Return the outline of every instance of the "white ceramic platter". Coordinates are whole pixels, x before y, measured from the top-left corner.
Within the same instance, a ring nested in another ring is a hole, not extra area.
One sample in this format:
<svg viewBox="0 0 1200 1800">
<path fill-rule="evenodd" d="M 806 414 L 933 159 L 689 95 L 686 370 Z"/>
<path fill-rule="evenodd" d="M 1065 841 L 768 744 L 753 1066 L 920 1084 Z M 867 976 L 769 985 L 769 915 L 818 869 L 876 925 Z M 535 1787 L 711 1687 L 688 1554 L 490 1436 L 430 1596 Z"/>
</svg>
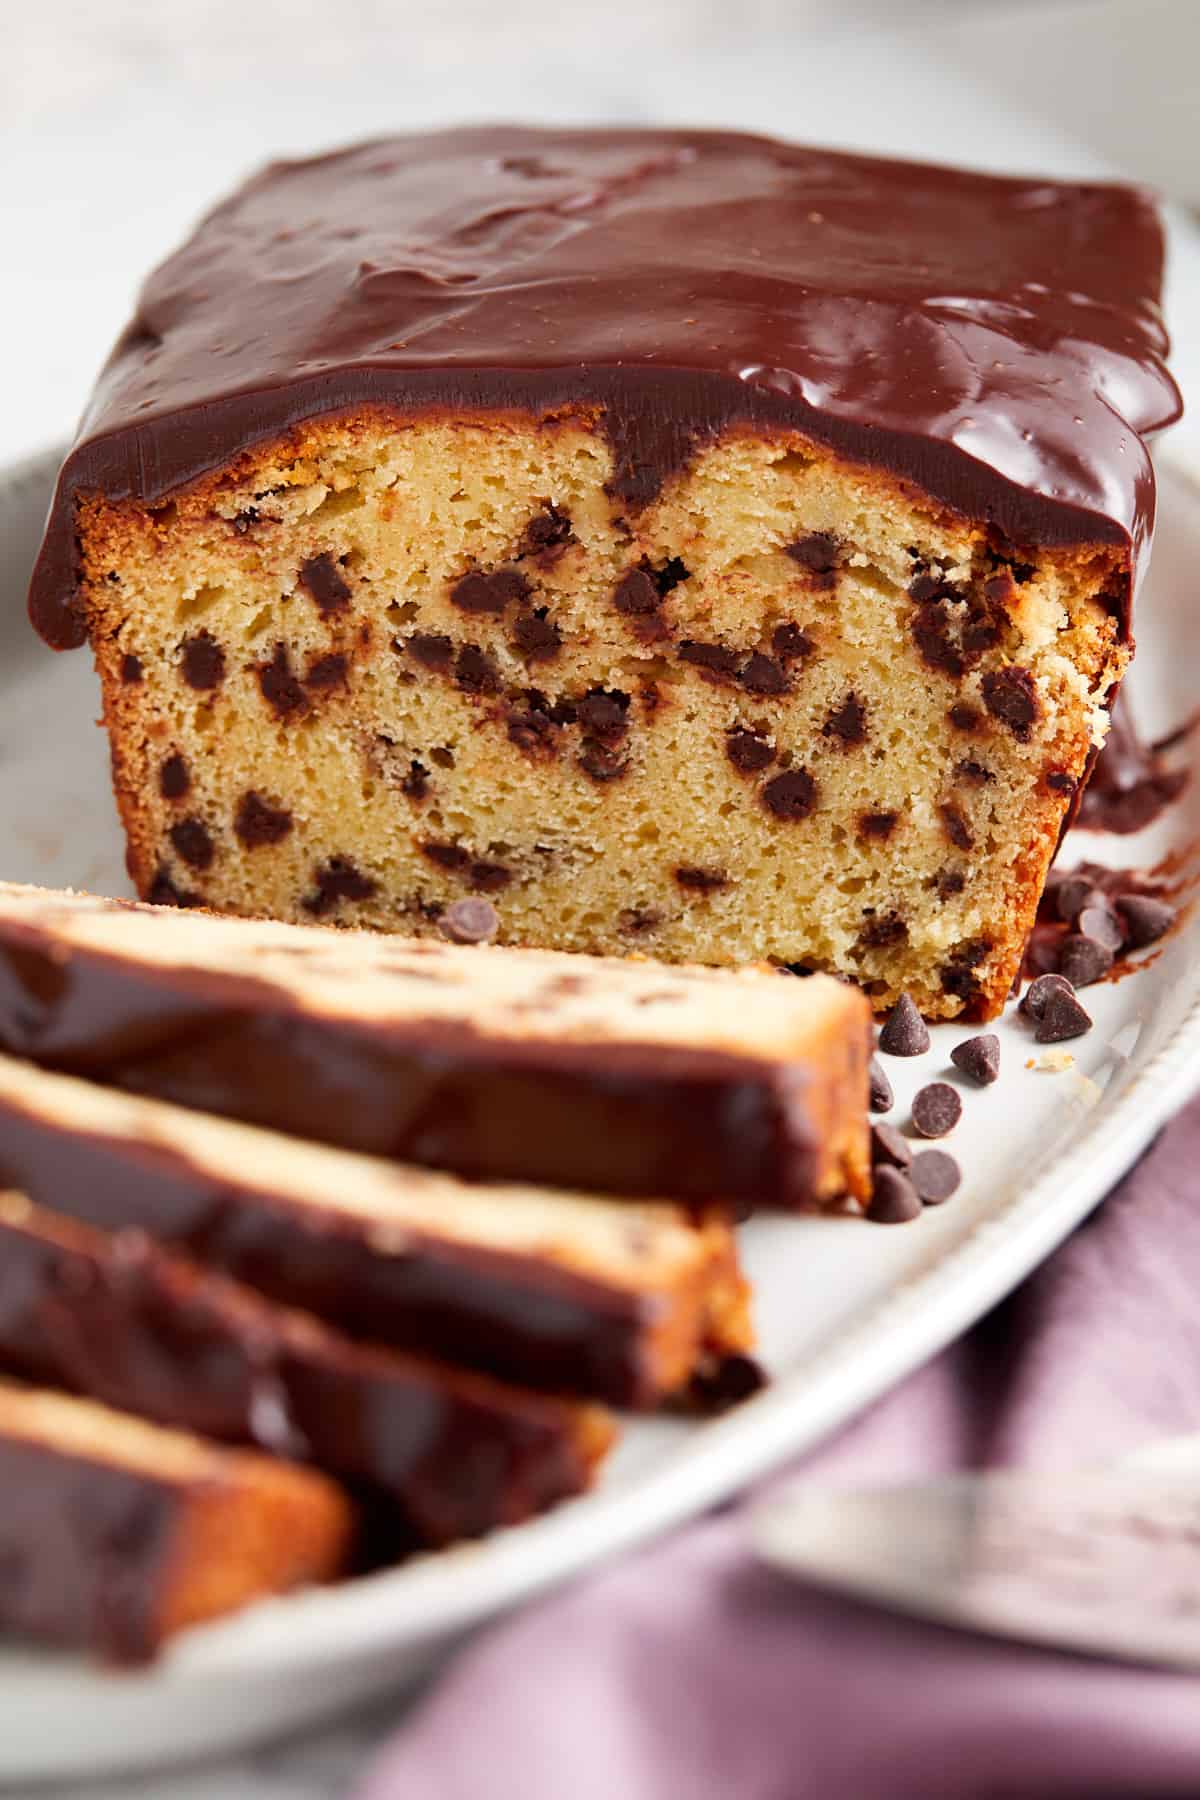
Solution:
<svg viewBox="0 0 1200 1800">
<path fill-rule="evenodd" d="M 1200 918 L 1191 918 L 1140 973 L 1086 993 L 1097 1029 L 1071 1046 L 1073 1066 L 1057 1074 L 1025 1066 L 1040 1054 L 1013 1012 L 1001 1026 L 1003 1077 L 992 1089 L 967 1095 L 964 1121 L 950 1142 L 967 1172 L 960 1194 L 913 1225 L 889 1231 L 854 1220 L 759 1219 L 743 1228 L 745 1261 L 756 1287 L 763 1356 L 775 1380 L 762 1397 L 711 1424 L 654 1420 L 631 1425 L 600 1491 L 537 1522 L 369 1579 L 263 1606 L 228 1623 L 192 1632 L 149 1674 L 104 1675 L 75 1660 L 0 1647 L 0 1781 L 101 1773 L 231 1748 L 329 1715 L 426 1667 L 450 1642 L 489 1616 L 693 1514 L 813 1442 L 955 1336 L 1033 1268 L 1093 1206 L 1200 1081 Z M 47 495 L 51 463 L 42 459 L 0 479 L 0 866 L 7 877 L 127 892 L 91 670 L 86 655 L 53 657 L 35 642 L 23 618 L 23 587 Z M 1200 635 L 1171 626 L 1172 607 L 1193 608 L 1200 557 L 1200 487 L 1169 464 L 1163 471 L 1160 534 L 1153 574 L 1137 620 L 1141 650 L 1132 686 L 1135 710 L 1164 729 L 1188 715 L 1200 686 Z M 1078 835 L 1063 857 L 1145 863 L 1195 844 L 1200 826 L 1200 783 L 1157 825 L 1133 841 Z M 914 1064 L 890 1062 L 901 1121 L 913 1087 L 945 1071 L 949 1048 L 968 1032 L 946 1025 L 935 1030 L 933 1050 Z"/>
</svg>

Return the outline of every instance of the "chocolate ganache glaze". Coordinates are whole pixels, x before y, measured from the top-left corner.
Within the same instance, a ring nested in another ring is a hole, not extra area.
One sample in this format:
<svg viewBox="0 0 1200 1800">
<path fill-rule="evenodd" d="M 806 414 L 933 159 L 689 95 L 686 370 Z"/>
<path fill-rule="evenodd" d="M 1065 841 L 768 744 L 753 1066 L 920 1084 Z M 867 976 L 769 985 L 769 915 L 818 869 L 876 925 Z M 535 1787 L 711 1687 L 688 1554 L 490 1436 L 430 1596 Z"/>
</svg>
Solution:
<svg viewBox="0 0 1200 1800">
<path fill-rule="evenodd" d="M 728 427 L 796 430 L 858 461 L 883 467 L 1018 546 L 1106 541 L 1130 546 L 1132 570 L 1152 528 L 1155 480 L 1142 435 L 1177 417 L 1180 397 L 1163 365 L 1167 342 L 1158 307 L 1163 237 L 1150 199 L 1127 187 L 1010 179 L 804 148 L 733 132 L 480 128 L 389 138 L 303 162 L 273 164 L 217 209 L 145 285 L 136 314 L 102 374 L 59 483 L 31 593 L 31 614 L 44 639 L 61 649 L 84 641 L 76 598 L 75 497 L 86 493 L 152 502 L 305 420 L 369 406 L 397 415 L 481 409 L 593 419 L 613 448 L 613 503 L 633 513 L 703 444 Z"/>
</svg>

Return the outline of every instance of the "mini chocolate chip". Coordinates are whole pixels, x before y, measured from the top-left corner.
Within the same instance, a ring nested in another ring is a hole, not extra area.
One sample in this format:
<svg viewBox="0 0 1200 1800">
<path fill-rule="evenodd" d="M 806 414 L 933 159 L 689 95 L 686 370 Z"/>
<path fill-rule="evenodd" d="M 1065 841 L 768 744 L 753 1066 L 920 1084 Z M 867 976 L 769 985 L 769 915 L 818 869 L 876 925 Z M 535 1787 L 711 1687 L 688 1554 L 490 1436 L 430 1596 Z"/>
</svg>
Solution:
<svg viewBox="0 0 1200 1800">
<path fill-rule="evenodd" d="M 282 719 L 307 708 L 308 702 L 304 690 L 292 670 L 287 647 L 281 642 L 276 644 L 271 662 L 254 666 L 262 695 L 278 718 Z"/>
<path fill-rule="evenodd" d="M 965 851 L 972 847 L 974 840 L 970 827 L 958 808 L 948 802 L 938 807 L 944 832 L 949 841 L 957 848 Z"/>
<path fill-rule="evenodd" d="M 890 1110 L 894 1104 L 894 1091 L 887 1075 L 876 1058 L 872 1056 L 869 1066 L 869 1110 L 875 1113 L 884 1113 Z"/>
<path fill-rule="evenodd" d="M 558 653 L 562 642 L 561 633 L 557 624 L 548 615 L 548 609 L 543 607 L 521 614 L 516 621 L 513 630 L 513 642 L 516 649 L 528 662 L 552 660 Z"/>
<path fill-rule="evenodd" d="M 635 568 L 627 573 L 616 586 L 613 596 L 613 604 L 618 611 L 627 616 L 645 616 L 655 614 L 661 605 L 663 596 L 648 572 L 641 568 Z"/>
<path fill-rule="evenodd" d="M 438 923 L 441 934 L 452 942 L 460 944 L 478 944 L 493 941 L 499 929 L 498 915 L 489 901 L 474 896 L 453 901 L 440 915 Z"/>
<path fill-rule="evenodd" d="M 421 853 L 436 866 L 452 873 L 463 873 L 467 868 L 471 859 L 468 852 L 457 844 L 428 841 L 420 845 Z"/>
<path fill-rule="evenodd" d="M 576 714 L 578 722 L 584 732 L 606 744 L 618 743 L 628 730 L 629 695 L 621 691 L 592 688 L 576 704 Z"/>
<path fill-rule="evenodd" d="M 310 664 L 305 676 L 305 684 L 308 688 L 320 691 L 328 691 L 345 684 L 347 674 L 348 664 L 346 656 L 340 653 L 330 653 L 320 657 Z"/>
<path fill-rule="evenodd" d="M 531 590 L 529 582 L 518 569 L 502 568 L 489 573 L 476 569 L 469 570 L 451 587 L 449 597 L 452 604 L 466 613 L 497 615 L 503 613 L 510 603 L 526 599 Z"/>
<path fill-rule="evenodd" d="M 622 909 L 618 917 L 618 924 L 621 931 L 635 936 L 644 934 L 657 928 L 662 922 L 662 914 L 659 910 L 651 908 Z"/>
<path fill-rule="evenodd" d="M 984 579 L 982 586 L 984 598 L 999 606 L 1007 606 L 1011 601 L 1016 588 L 1010 569 L 1003 569 Z"/>
<path fill-rule="evenodd" d="M 418 633 L 409 638 L 404 647 L 413 658 L 427 668 L 440 672 L 448 671 L 453 655 L 453 642 L 449 636 L 442 634 Z"/>
<path fill-rule="evenodd" d="M 1113 967 L 1113 953 L 1102 942 L 1081 933 L 1073 933 L 1064 939 L 1058 954 L 1058 970 L 1076 989 L 1099 981 Z"/>
<path fill-rule="evenodd" d="M 1074 920 L 1082 910 L 1091 905 L 1102 905 L 1106 903 L 1104 894 L 1087 875 L 1080 874 L 1069 874 L 1056 881 L 1050 889 L 1055 912 L 1064 923 Z"/>
<path fill-rule="evenodd" d="M 511 871 L 501 863 L 485 859 L 472 860 L 467 873 L 468 885 L 476 890 L 484 892 L 497 892 L 508 886 L 513 879 Z"/>
<path fill-rule="evenodd" d="M 858 830 L 862 836 L 885 841 L 889 838 L 898 820 L 898 813 L 891 811 L 883 811 L 872 813 L 863 813 L 858 818 Z"/>
<path fill-rule="evenodd" d="M 1039 713 L 1038 697 L 1034 677 L 1028 669 L 1015 666 L 984 674 L 981 685 L 984 701 L 989 711 L 1009 729 L 1020 743 L 1028 742 Z"/>
<path fill-rule="evenodd" d="M 775 656 L 785 663 L 795 660 L 801 660 L 811 654 L 814 648 L 813 641 L 799 625 L 790 621 L 785 621 L 775 628 L 772 635 L 771 645 Z"/>
<path fill-rule="evenodd" d="M 1140 949 L 1161 939 L 1177 921 L 1177 911 L 1173 906 L 1154 896 L 1130 893 L 1118 895 L 1115 900 L 1115 908 L 1124 926 L 1126 943 L 1130 948 Z"/>
<path fill-rule="evenodd" d="M 725 646 L 685 640 L 679 645 L 679 653 L 682 660 L 700 668 L 707 678 L 716 680 L 733 678 L 737 674 L 739 660 L 737 654 Z"/>
<path fill-rule="evenodd" d="M 963 1041 L 951 1050 L 950 1059 L 954 1065 L 978 1085 L 985 1086 L 994 1083 L 998 1079 L 1000 1063 L 1000 1039 L 994 1034 L 988 1033 L 978 1035 Z"/>
<path fill-rule="evenodd" d="M 939 970 L 939 978 L 943 991 L 966 1001 L 974 998 L 979 990 L 979 982 L 973 971 L 986 958 L 992 947 L 990 940 L 986 939 L 969 940 L 958 946 L 950 958 Z"/>
<path fill-rule="evenodd" d="M 836 737 L 847 748 L 862 744 L 867 738 L 866 712 L 862 701 L 854 692 L 850 692 L 836 709 L 832 709 L 821 729 L 824 738 Z"/>
<path fill-rule="evenodd" d="M 764 1389 L 768 1382 L 767 1374 L 756 1359 L 742 1353 L 731 1353 L 700 1365 L 690 1378 L 686 1398 L 689 1406 L 709 1416 L 723 1412 L 747 1400 Z"/>
<path fill-rule="evenodd" d="M 921 564 L 909 584 L 907 592 L 914 601 L 923 604 L 936 600 L 962 601 L 963 596 L 960 591 L 947 581 L 944 570 L 940 568 L 935 572 L 926 565 Z"/>
<path fill-rule="evenodd" d="M 894 910 L 886 914 L 869 920 L 863 927 L 858 936 L 857 943 L 864 948 L 886 948 L 908 940 L 908 926 L 901 915 Z"/>
<path fill-rule="evenodd" d="M 143 678 L 143 664 L 139 657 L 128 652 L 123 658 L 121 665 L 121 679 L 124 684 L 129 685 L 140 683 Z"/>
<path fill-rule="evenodd" d="M 222 647 L 206 629 L 183 640 L 181 648 L 181 666 L 184 679 L 191 688 L 200 691 L 214 690 L 222 681 L 225 673 L 225 655 Z"/>
<path fill-rule="evenodd" d="M 261 516 L 257 508 L 251 506 L 240 511 L 229 520 L 229 524 L 237 535 L 245 535 L 260 522 Z"/>
<path fill-rule="evenodd" d="M 408 770 L 400 781 L 400 790 L 409 798 L 415 801 L 423 800 L 429 792 L 429 770 L 417 759 L 412 757 Z"/>
<path fill-rule="evenodd" d="M 762 789 L 762 798 L 769 811 L 778 818 L 790 822 L 805 820 L 814 810 L 817 800 L 817 789 L 815 781 L 805 770 L 792 768 L 774 777 Z"/>
<path fill-rule="evenodd" d="M 727 886 L 729 882 L 728 874 L 724 870 L 685 865 L 677 867 L 673 870 L 674 879 L 682 887 L 689 890 L 704 892 L 716 891 Z"/>
<path fill-rule="evenodd" d="M 878 1043 L 879 1050 L 886 1054 L 904 1057 L 922 1055 L 929 1050 L 931 1041 L 928 1029 L 913 1001 L 907 994 L 902 994 L 891 1010 L 880 1031 Z"/>
<path fill-rule="evenodd" d="M 189 792 L 191 784 L 189 769 L 185 758 L 177 752 L 167 758 L 161 766 L 159 778 L 159 790 L 163 798 L 170 800 L 182 799 Z"/>
<path fill-rule="evenodd" d="M 888 1165 L 905 1170 L 913 1161 L 913 1152 L 909 1141 L 893 1126 L 886 1123 L 878 1123 L 870 1127 L 871 1159 L 873 1167 Z"/>
<path fill-rule="evenodd" d="M 376 882 L 362 872 L 348 859 L 336 855 L 313 871 L 317 892 L 302 899 L 303 908 L 314 916 L 323 916 L 337 907 L 342 899 L 359 900 L 372 897 L 376 891 Z"/>
<path fill-rule="evenodd" d="M 627 765 L 617 752 L 594 738 L 585 738 L 578 759 L 579 765 L 594 782 L 603 783 L 618 779 L 626 773 Z"/>
<path fill-rule="evenodd" d="M 526 710 L 512 709 L 508 712 L 506 729 L 510 741 L 526 754 L 533 755 L 540 753 L 554 754 L 558 728 L 544 706 L 531 703 Z"/>
<path fill-rule="evenodd" d="M 192 816 L 172 826 L 168 834 L 175 851 L 188 866 L 199 871 L 207 870 L 213 862 L 215 851 L 211 835 L 202 821 Z"/>
<path fill-rule="evenodd" d="M 870 1222 L 888 1224 L 909 1222 L 921 1216 L 922 1205 L 909 1178 L 899 1170 L 888 1165 L 882 1165 L 874 1172 L 872 1197 L 865 1215 Z"/>
<path fill-rule="evenodd" d="M 671 557 L 656 569 L 651 570 L 652 577 L 661 595 L 665 596 L 689 578 L 690 572 L 679 557 Z"/>
<path fill-rule="evenodd" d="M 966 703 L 959 702 L 949 707 L 947 716 L 951 724 L 957 729 L 968 734 L 976 731 L 982 722 L 982 715 L 976 708 Z"/>
<path fill-rule="evenodd" d="M 320 612 L 326 616 L 345 609 L 352 593 L 338 565 L 330 554 L 324 553 L 305 562 L 299 570 L 299 580 L 315 602 Z"/>
<path fill-rule="evenodd" d="M 957 1190 L 961 1182 L 961 1170 L 955 1158 L 945 1151 L 934 1149 L 920 1151 L 913 1160 L 909 1175 L 917 1195 L 924 1205 L 937 1205 L 951 1197 Z"/>
<path fill-rule="evenodd" d="M 991 783 L 994 779 L 993 771 L 977 761 L 969 758 L 961 760 L 955 765 L 954 772 L 955 779 L 977 787 Z"/>
<path fill-rule="evenodd" d="M 733 727 L 726 732 L 726 756 L 737 771 L 742 774 L 754 774 L 762 771 L 774 761 L 775 749 L 761 733 L 750 729 Z"/>
<path fill-rule="evenodd" d="M 948 899 L 962 893 L 966 883 L 965 873 L 961 870 L 944 867 L 937 872 L 934 878 L 934 886 L 939 898 Z"/>
<path fill-rule="evenodd" d="M 810 533 L 783 547 L 785 554 L 798 564 L 814 573 L 825 574 L 832 572 L 837 566 L 840 546 L 839 541 L 834 535 L 826 533 Z"/>
<path fill-rule="evenodd" d="M 949 620 L 940 601 L 919 605 L 914 611 L 911 621 L 911 632 L 922 659 L 930 668 L 956 678 L 964 674 L 966 665 L 960 651 L 951 641 Z"/>
<path fill-rule="evenodd" d="M 1076 923 L 1076 930 L 1084 936 L 1095 940 L 1115 954 L 1123 948 L 1126 940 L 1122 922 L 1106 899 L 1103 904 L 1089 904 L 1079 914 Z"/>
<path fill-rule="evenodd" d="M 785 670 L 779 661 L 756 651 L 748 659 L 739 676 L 740 685 L 749 692 L 764 696 L 775 696 L 787 692 L 789 684 Z"/>
<path fill-rule="evenodd" d="M 1075 1038 L 1089 1031 L 1094 1023 L 1068 984 L 1049 990 L 1036 1024 L 1035 1039 L 1038 1043 L 1057 1043 Z"/>
<path fill-rule="evenodd" d="M 543 512 L 534 516 L 527 525 L 518 550 L 518 557 L 531 557 L 543 567 L 548 567 L 560 557 L 564 549 L 576 540 L 569 514 L 548 502 Z"/>
<path fill-rule="evenodd" d="M 1018 1013 L 1037 1022 L 1041 1019 L 1050 996 L 1054 991 L 1062 991 L 1070 995 L 1074 992 L 1070 982 L 1062 975 L 1055 973 L 1044 973 L 1031 982 L 1018 1006 Z"/>
<path fill-rule="evenodd" d="M 164 868 L 160 867 L 156 872 L 148 891 L 147 897 L 150 903 L 157 905 L 169 905 L 184 909 L 200 905 L 200 896 L 191 891 L 179 888 Z"/>
<path fill-rule="evenodd" d="M 275 807 L 257 792 L 252 790 L 242 796 L 234 821 L 234 829 L 239 841 L 249 849 L 281 842 L 290 832 L 294 824 L 289 809 Z"/>
<path fill-rule="evenodd" d="M 455 662 L 454 673 L 457 684 L 466 691 L 481 694 L 493 694 L 499 692 L 501 687 L 500 673 L 493 659 L 476 644 L 466 644 L 459 649 Z"/>
<path fill-rule="evenodd" d="M 1059 768 L 1052 768 L 1045 771 L 1044 779 L 1046 787 L 1053 792 L 1069 795 L 1073 793 L 1077 785 L 1076 779 L 1068 772 Z"/>
<path fill-rule="evenodd" d="M 962 1114 L 962 1100 L 955 1088 L 944 1082 L 933 1082 L 921 1088 L 913 1098 L 911 1111 L 913 1126 L 925 1138 L 937 1138 L 947 1135 L 958 1123 Z"/>
</svg>

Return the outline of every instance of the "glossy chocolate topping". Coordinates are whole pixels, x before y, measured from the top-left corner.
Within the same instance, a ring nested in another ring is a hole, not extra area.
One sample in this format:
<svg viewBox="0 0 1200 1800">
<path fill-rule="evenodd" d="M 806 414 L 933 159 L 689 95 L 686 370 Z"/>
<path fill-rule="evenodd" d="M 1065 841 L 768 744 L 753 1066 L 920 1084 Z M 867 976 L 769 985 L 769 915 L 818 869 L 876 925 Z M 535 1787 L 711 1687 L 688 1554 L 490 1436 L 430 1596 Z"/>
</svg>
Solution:
<svg viewBox="0 0 1200 1800">
<path fill-rule="evenodd" d="M 359 1345 L 160 1249 L 136 1232 L 110 1236 L 31 1210 L 26 1216 L 0 1216 L 0 1365 L 32 1380 L 61 1386 L 170 1426 L 312 1462 L 388 1500 L 372 1508 L 375 1553 L 392 1558 L 413 1544 L 440 1545 L 520 1520 L 586 1485 L 587 1471 L 570 1408 L 428 1363 Z"/>
<path fill-rule="evenodd" d="M 1167 345 L 1158 307 L 1163 241 L 1151 202 L 1133 189 L 1007 179 L 821 151 L 725 132 L 482 128 L 393 138 L 266 170 L 215 211 L 146 284 L 135 316 L 102 375 L 62 475 L 31 594 L 32 617 L 48 643 L 69 648 L 84 637 L 75 601 L 74 496 L 89 492 L 150 502 L 302 421 L 369 404 L 403 413 L 484 408 L 538 415 L 570 409 L 594 417 L 614 450 L 613 501 L 632 512 L 700 445 L 731 425 L 799 430 L 857 460 L 883 467 L 1018 545 L 1107 541 L 1143 547 L 1153 518 L 1153 473 L 1141 435 L 1176 417 L 1180 398 L 1161 362 Z"/>
</svg>

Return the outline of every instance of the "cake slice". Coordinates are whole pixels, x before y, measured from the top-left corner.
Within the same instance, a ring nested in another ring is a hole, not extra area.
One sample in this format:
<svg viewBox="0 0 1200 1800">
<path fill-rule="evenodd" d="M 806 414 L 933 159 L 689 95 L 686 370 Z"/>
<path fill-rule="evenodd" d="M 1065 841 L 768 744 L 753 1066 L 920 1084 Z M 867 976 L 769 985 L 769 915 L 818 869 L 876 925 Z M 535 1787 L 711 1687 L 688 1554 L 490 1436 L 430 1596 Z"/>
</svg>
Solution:
<svg viewBox="0 0 1200 1800">
<path fill-rule="evenodd" d="M 175 1632 L 238 1609 L 256 1599 L 334 1577 L 343 1571 L 352 1539 L 354 1512 L 345 1495 L 324 1475 L 255 1453 L 218 1447 L 188 1433 L 164 1429 L 90 1401 L 0 1381 L 0 1626 L 121 1663 L 148 1661 Z"/>
<path fill-rule="evenodd" d="M 513 1185 L 471 1185 L 446 1175 L 331 1149 L 111 1090 L 0 1057 L 0 1182 L 38 1203 L 104 1229 L 136 1227 L 286 1304 L 301 1308 L 360 1338 L 429 1354 L 540 1389 L 570 1391 L 626 1405 L 647 1406 L 685 1387 L 698 1364 L 749 1345 L 748 1296 L 729 1223 L 717 1212 L 699 1218 L 666 1203 L 617 1201 Z"/>
<path fill-rule="evenodd" d="M 458 896 L 487 895 L 507 941 L 715 963 L 798 962 L 852 976 L 884 1007 L 906 988 L 929 1015 L 994 1015 L 1008 993 L 1050 857 L 1106 724 L 1106 706 L 1129 656 L 1132 589 L 1150 539 L 1155 482 L 1144 437 L 1178 413 L 1159 308 L 1163 241 L 1152 203 L 1131 188 L 1011 179 L 829 152 L 729 132 L 487 127 L 393 138 L 267 169 L 214 211 L 150 279 L 101 379 L 59 484 L 30 600 L 37 627 L 53 645 L 93 644 L 133 878 L 144 897 L 289 919 L 426 932 Z"/>
<path fill-rule="evenodd" d="M 228 919 L 0 883 L 0 1048 L 113 1085 L 346 1147 L 450 1169 L 475 1179 L 513 1179 L 706 1203 L 717 1197 L 745 1212 L 757 1206 L 799 1207 L 867 1193 L 869 1009 L 857 991 L 824 976 L 798 981 L 764 971 L 729 972 L 395 939 Z"/>
<path fill-rule="evenodd" d="M 415 1543 L 436 1546 L 521 1521 L 586 1488 L 613 1439 L 612 1421 L 602 1410 L 531 1394 L 450 1367 L 353 1342 L 319 1322 L 154 1245 L 141 1232 L 106 1233 L 39 1207 L 12 1193 L 0 1195 L 0 1366 L 29 1380 L 69 1389 L 148 1419 L 311 1463 L 364 1489 L 374 1500 L 372 1554 L 391 1560 Z"/>
</svg>

